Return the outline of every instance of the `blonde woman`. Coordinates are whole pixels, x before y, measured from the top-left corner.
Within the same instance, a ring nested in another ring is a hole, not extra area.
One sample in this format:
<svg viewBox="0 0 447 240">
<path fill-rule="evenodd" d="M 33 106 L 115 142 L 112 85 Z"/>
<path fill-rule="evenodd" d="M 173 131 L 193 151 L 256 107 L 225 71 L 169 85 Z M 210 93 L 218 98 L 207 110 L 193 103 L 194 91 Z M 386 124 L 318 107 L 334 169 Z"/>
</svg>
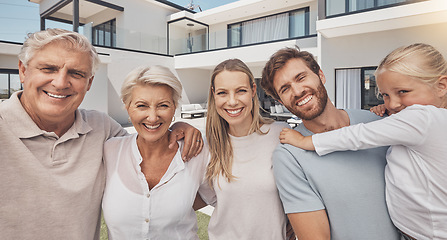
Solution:
<svg viewBox="0 0 447 240">
<path fill-rule="evenodd" d="M 169 140 L 171 133 L 169 127 L 173 118 L 182 90 L 181 83 L 168 68 L 160 66 L 137 68 L 128 75 L 122 87 L 121 96 L 137 134 L 122 137 L 112 138 L 105 143 L 104 154 L 107 176 L 103 200 L 103 206 L 104 218 L 108 227 L 109 239 L 198 239 L 196 217 L 193 207 L 197 192 L 202 185 L 208 186 L 208 183 L 203 181 L 207 164 L 208 154 L 206 149 L 188 162 L 182 161 L 181 152 L 184 146 L 183 141 L 178 141 L 173 148 L 169 148 Z M 198 139 L 196 144 L 200 144 L 202 140 Z"/>
<path fill-rule="evenodd" d="M 256 93 L 256 86 L 253 75 L 247 66 L 240 59 L 229 59 L 216 66 L 212 75 L 208 101 L 208 109 L 206 127 L 206 133 L 210 154 L 210 162 L 208 166 L 206 176 L 216 192 L 212 203 L 215 207 L 209 223 L 208 230 L 210 239 L 286 239 L 286 219 L 275 183 L 272 171 L 272 153 L 279 141 L 278 137 L 281 129 L 289 126 L 284 123 L 277 123 L 270 119 L 263 118 L 259 112 L 259 103 Z"/>
</svg>

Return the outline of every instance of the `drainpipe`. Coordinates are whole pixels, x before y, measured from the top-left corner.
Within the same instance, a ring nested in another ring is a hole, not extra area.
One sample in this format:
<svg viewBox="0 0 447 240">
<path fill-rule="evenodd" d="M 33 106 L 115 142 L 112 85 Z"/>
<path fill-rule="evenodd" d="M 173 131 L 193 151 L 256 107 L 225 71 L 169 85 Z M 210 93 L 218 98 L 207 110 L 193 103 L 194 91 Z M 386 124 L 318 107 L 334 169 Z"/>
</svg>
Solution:
<svg viewBox="0 0 447 240">
<path fill-rule="evenodd" d="M 74 32 L 78 32 L 79 30 L 79 0 L 73 0 L 73 30 Z"/>
</svg>

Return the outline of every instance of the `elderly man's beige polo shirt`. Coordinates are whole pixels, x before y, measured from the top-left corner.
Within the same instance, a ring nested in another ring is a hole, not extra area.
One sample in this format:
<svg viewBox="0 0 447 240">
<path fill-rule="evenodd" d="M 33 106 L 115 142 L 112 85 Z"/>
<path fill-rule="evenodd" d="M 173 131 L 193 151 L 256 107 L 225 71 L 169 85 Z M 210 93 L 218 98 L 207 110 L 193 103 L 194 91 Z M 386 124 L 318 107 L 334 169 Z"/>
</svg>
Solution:
<svg viewBox="0 0 447 240">
<path fill-rule="evenodd" d="M 13 94 L 10 99 L 0 104 L 0 239 L 77 239 L 82 240 L 99 239 L 99 225 L 101 200 L 105 183 L 105 175 L 103 161 L 103 145 L 106 140 L 112 137 L 125 135 L 126 131 L 117 123 L 105 114 L 95 111 L 77 109 L 75 123 L 63 136 L 59 137 L 54 133 L 41 130 L 28 115 L 22 106 L 18 97 L 22 92 Z"/>
</svg>

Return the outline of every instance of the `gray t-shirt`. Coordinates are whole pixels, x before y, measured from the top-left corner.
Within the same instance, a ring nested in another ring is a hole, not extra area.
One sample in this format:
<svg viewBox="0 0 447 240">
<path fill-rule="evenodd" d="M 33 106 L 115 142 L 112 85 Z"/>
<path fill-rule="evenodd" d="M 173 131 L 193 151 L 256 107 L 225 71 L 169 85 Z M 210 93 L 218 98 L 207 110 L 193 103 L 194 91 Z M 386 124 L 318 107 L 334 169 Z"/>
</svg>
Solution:
<svg viewBox="0 0 447 240">
<path fill-rule="evenodd" d="M 315 211 L 325 209 L 327 213 L 331 229 L 331 239 L 336 240 L 370 240 L 386 240 L 399 239 L 399 236 L 389 217 L 385 200 L 385 187 L 384 170 L 386 163 L 385 155 L 387 147 L 356 151 L 336 152 L 320 157 L 314 151 L 307 151 L 288 145 L 279 144 L 273 155 L 273 166 L 276 182 L 284 208 L 286 213 L 294 213 Z M 349 116 L 351 125 L 375 120 L 379 118 L 368 111 L 356 110 L 346 110 Z M 314 134 L 301 124 L 295 129 L 306 136 Z"/>
</svg>

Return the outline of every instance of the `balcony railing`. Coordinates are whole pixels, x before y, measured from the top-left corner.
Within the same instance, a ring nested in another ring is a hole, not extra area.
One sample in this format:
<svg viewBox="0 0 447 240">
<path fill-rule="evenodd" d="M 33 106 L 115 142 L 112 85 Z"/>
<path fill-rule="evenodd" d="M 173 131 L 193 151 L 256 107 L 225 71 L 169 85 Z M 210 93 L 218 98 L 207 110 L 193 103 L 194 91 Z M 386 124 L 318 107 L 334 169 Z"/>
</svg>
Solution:
<svg viewBox="0 0 447 240">
<path fill-rule="evenodd" d="M 236 44 L 230 42 L 228 37 L 231 33 L 231 29 L 219 31 L 209 32 L 205 31 L 177 32 L 176 37 L 170 37 L 168 42 L 167 36 L 157 36 L 152 33 L 147 33 L 130 29 L 117 28 L 108 36 L 104 35 L 103 39 L 99 39 L 101 43 L 93 41 L 91 24 L 85 24 L 79 28 L 79 32 L 87 37 L 96 46 L 110 48 L 115 48 L 136 51 L 147 52 L 166 55 L 172 55 L 201 52 L 205 51 L 252 45 L 292 39 L 303 38 L 316 35 L 316 30 L 310 30 L 304 26 L 295 26 L 292 32 L 289 28 L 288 33 L 278 36 L 270 36 L 267 38 L 254 38 L 252 35 L 250 41 L 245 41 L 244 37 L 247 37 L 248 31 L 242 31 L 241 41 Z M 73 29 L 71 24 L 62 24 L 58 23 L 54 26 L 50 25 L 49 27 L 54 27 L 63 28 L 69 30 Z M 18 41 L 17 38 L 4 38 L 0 40 L 23 43 L 23 41 Z M 26 33 L 22 33 L 22 38 L 24 41 Z M 253 33 L 258 33 L 259 27 Z M 108 39 L 114 39 L 109 42 Z"/>
</svg>

